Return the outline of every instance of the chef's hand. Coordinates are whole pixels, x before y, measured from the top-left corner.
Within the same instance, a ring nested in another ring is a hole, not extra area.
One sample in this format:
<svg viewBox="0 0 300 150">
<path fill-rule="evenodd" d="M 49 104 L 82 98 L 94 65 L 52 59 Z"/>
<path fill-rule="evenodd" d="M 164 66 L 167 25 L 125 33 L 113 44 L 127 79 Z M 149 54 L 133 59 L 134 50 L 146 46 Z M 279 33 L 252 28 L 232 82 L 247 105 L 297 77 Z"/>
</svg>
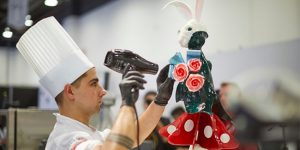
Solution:
<svg viewBox="0 0 300 150">
<path fill-rule="evenodd" d="M 158 93 L 154 101 L 157 104 L 161 106 L 163 106 L 167 105 L 168 102 L 171 97 L 173 89 L 174 82 L 175 80 L 168 77 L 169 65 L 167 65 L 161 70 L 158 76 L 156 81 L 157 83 L 157 89 Z"/>
<path fill-rule="evenodd" d="M 123 78 L 119 85 L 122 97 L 122 106 L 125 105 L 130 106 L 134 106 L 134 105 L 138 98 L 139 94 L 139 89 L 144 89 L 144 87 L 143 85 L 147 82 L 143 79 L 144 77 L 144 75 L 137 71 L 127 71 L 123 76 Z"/>
</svg>

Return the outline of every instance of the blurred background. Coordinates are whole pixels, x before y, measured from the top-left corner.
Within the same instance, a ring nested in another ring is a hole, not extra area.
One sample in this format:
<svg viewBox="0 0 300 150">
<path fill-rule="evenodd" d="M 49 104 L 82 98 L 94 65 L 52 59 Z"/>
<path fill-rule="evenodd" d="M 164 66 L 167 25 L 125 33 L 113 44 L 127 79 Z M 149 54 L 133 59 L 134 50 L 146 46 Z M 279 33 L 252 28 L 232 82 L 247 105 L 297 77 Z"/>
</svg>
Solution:
<svg viewBox="0 0 300 150">
<path fill-rule="evenodd" d="M 177 30 L 188 21 L 174 8 L 170 7 L 164 10 L 161 9 L 169 0 L 0 0 L 0 99 L 1 115 L 5 117 L 0 121 L 4 139 L 3 149 L 21 149 L 20 146 L 28 144 L 21 139 L 17 139 L 22 134 L 33 139 L 40 143 L 41 137 L 47 138 L 47 133 L 53 128 L 47 123 L 45 128 L 33 135 L 25 135 L 30 130 L 41 124 L 36 124 L 32 116 L 41 117 L 36 115 L 37 111 L 50 114 L 58 110 L 54 100 L 48 94 L 38 83 L 38 78 L 31 67 L 27 64 L 15 47 L 16 42 L 25 31 L 41 19 L 50 16 L 55 16 L 83 51 L 97 67 L 101 82 L 109 92 L 103 110 L 99 115 L 103 117 L 105 121 L 98 121 L 99 117 L 95 117 L 94 124 L 102 128 L 110 125 L 117 113 L 121 102 L 118 84 L 121 80 L 121 75 L 106 68 L 103 64 L 105 55 L 108 50 L 117 48 L 130 50 L 151 61 L 159 64 L 160 68 L 164 67 L 175 53 L 186 51 L 177 43 Z M 239 104 L 241 113 L 249 114 L 256 122 L 274 122 L 278 123 L 291 122 L 291 133 L 296 133 L 289 139 L 284 139 L 280 128 L 272 135 L 257 133 L 257 135 L 264 135 L 256 138 L 273 137 L 279 136 L 278 141 L 288 141 L 283 148 L 294 149 L 300 149 L 299 142 L 300 132 L 299 128 L 300 106 L 300 0 L 205 0 L 201 22 L 207 26 L 209 36 L 203 48 L 206 58 L 212 62 L 212 74 L 216 91 L 222 82 L 231 82 L 236 84 L 242 96 L 239 101 L 231 97 L 230 105 Z M 156 76 L 146 75 L 147 82 L 146 90 L 140 92 L 140 99 L 136 105 L 140 115 L 144 110 L 144 102 L 143 97 L 148 90 L 156 90 Z M 176 107 L 184 105 L 180 102 L 176 104 L 174 95 L 163 115 L 172 119 L 171 112 Z M 24 120 L 33 123 L 27 127 L 22 126 Z M 194 8 L 194 0 L 183 0 L 189 4 Z M 23 115 L 32 119 L 15 119 Z M 6 126 L 11 128 L 10 137 L 8 135 Z M 54 120 L 54 116 L 48 115 L 47 120 Z M 261 146 L 260 149 L 275 149 Z M 277 129 L 276 125 L 273 131 Z"/>
</svg>

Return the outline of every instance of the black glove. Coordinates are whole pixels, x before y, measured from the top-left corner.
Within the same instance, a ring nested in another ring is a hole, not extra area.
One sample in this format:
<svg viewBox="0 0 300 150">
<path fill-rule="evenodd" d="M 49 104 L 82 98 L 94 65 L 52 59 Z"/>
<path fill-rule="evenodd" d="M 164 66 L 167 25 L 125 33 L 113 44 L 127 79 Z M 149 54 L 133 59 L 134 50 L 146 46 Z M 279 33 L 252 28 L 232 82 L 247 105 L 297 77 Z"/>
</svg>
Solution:
<svg viewBox="0 0 300 150">
<path fill-rule="evenodd" d="M 123 78 L 119 85 L 121 93 L 122 99 L 122 106 L 125 105 L 130 106 L 134 106 L 134 105 L 138 98 L 139 94 L 139 89 L 144 89 L 143 83 L 144 84 L 147 82 L 143 79 L 144 77 L 144 75 L 137 71 L 127 71 L 123 76 Z"/>
<path fill-rule="evenodd" d="M 157 89 L 158 93 L 155 100 L 153 101 L 157 104 L 161 106 L 166 106 L 172 94 L 174 82 L 176 80 L 169 78 L 168 77 L 169 65 L 167 65 L 161 70 L 158 76 L 156 81 L 157 83 Z"/>
</svg>

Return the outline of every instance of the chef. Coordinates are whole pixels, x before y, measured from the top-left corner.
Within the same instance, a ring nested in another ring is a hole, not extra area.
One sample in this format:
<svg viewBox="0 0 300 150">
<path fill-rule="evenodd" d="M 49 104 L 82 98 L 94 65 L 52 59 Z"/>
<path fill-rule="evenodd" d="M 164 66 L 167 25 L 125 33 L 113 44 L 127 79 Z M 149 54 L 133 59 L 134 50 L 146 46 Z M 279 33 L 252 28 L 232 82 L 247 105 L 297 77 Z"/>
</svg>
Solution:
<svg viewBox="0 0 300 150">
<path fill-rule="evenodd" d="M 137 141 L 137 121 L 135 116 L 134 105 L 138 98 L 138 90 L 131 91 L 132 88 L 143 89 L 146 82 L 143 75 L 137 71 L 129 71 L 123 75 L 123 78 L 119 85 L 122 97 L 122 106 L 121 106 L 115 122 L 112 128 L 100 132 L 88 124 L 92 115 L 99 111 L 102 99 L 106 92 L 99 84 L 96 69 L 54 17 L 48 17 L 38 22 L 24 33 L 18 42 L 16 46 L 27 62 L 32 66 L 34 70 L 40 78 L 39 83 L 54 97 L 59 109 L 59 113 L 55 114 L 57 121 L 47 141 L 46 150 L 125 150 L 135 147 L 143 142 L 146 137 L 150 134 L 157 124 L 171 96 L 173 88 L 174 80 L 167 77 L 168 70 L 168 66 L 162 69 L 159 74 L 157 80 L 157 90 L 158 94 L 155 99 L 139 118 L 139 124 L 140 128 L 139 137 Z"/>
</svg>

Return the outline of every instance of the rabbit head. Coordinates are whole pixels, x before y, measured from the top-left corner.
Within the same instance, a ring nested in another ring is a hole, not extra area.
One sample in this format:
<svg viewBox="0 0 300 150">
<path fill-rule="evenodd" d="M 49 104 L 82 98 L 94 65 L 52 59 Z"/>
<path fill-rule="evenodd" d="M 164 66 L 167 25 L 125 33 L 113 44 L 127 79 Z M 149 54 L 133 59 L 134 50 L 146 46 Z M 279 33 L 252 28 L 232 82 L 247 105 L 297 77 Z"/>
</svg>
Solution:
<svg viewBox="0 0 300 150">
<path fill-rule="evenodd" d="M 205 42 L 205 40 L 208 36 L 207 31 L 205 26 L 200 23 L 201 13 L 202 8 L 203 4 L 203 0 L 196 0 L 196 6 L 194 16 L 189 5 L 179 1 L 172 1 L 166 4 L 164 8 L 169 7 L 167 6 L 172 5 L 176 7 L 189 21 L 178 31 L 179 41 L 180 45 L 183 47 L 191 49 L 201 49 Z"/>
</svg>

